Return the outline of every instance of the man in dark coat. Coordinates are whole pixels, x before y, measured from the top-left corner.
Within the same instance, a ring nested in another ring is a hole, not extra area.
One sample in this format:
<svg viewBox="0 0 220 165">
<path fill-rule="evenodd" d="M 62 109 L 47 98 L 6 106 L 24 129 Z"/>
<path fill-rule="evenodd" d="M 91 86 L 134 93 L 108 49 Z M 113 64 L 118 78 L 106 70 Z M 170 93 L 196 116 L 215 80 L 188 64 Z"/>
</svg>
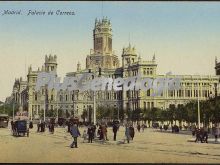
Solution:
<svg viewBox="0 0 220 165">
<path fill-rule="evenodd" d="M 131 125 L 130 124 L 129 130 L 131 139 L 133 140 L 135 132 L 134 131 L 134 127 Z"/>
<path fill-rule="evenodd" d="M 78 136 L 82 136 L 81 135 L 77 126 L 77 124 L 73 123 L 75 124 L 70 127 L 70 132 L 72 136 L 74 139 L 74 140 L 70 146 L 72 149 L 73 147 L 74 143 L 75 144 L 75 148 L 78 148 L 77 144 L 77 140 Z"/>
<path fill-rule="evenodd" d="M 99 140 L 102 140 L 104 138 L 103 135 L 102 126 L 100 124 L 98 131 L 99 136 Z"/>
<path fill-rule="evenodd" d="M 96 125 L 94 124 L 92 125 L 93 133 L 93 140 L 96 136 Z"/>
<path fill-rule="evenodd" d="M 29 126 L 30 129 L 34 128 L 33 127 L 33 123 L 34 122 L 30 121 Z"/>
<path fill-rule="evenodd" d="M 137 129 L 139 133 L 141 128 L 140 124 L 137 125 L 137 126 Z"/>
<path fill-rule="evenodd" d="M 92 143 L 93 135 L 94 137 L 94 131 L 93 133 L 94 130 L 91 124 L 90 126 L 89 124 L 87 132 L 88 136 L 88 143 Z"/>
<path fill-rule="evenodd" d="M 37 132 L 40 132 L 40 122 L 38 122 L 37 125 Z"/>
<path fill-rule="evenodd" d="M 114 137 L 114 141 L 116 141 L 116 137 L 118 129 L 118 126 L 115 124 L 113 124 L 113 129 Z"/>
</svg>

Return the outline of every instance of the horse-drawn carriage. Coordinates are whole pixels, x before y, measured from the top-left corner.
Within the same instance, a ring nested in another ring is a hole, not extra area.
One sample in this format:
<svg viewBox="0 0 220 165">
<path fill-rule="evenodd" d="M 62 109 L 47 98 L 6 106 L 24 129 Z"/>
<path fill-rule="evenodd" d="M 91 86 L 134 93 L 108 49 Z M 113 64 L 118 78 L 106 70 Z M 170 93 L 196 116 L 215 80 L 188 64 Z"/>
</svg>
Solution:
<svg viewBox="0 0 220 165">
<path fill-rule="evenodd" d="M 29 137 L 29 130 L 28 125 L 26 120 L 18 120 L 14 122 L 12 121 L 11 125 L 12 125 L 13 136 L 20 136 L 21 133 L 24 137 L 26 133 L 27 137 Z"/>
</svg>

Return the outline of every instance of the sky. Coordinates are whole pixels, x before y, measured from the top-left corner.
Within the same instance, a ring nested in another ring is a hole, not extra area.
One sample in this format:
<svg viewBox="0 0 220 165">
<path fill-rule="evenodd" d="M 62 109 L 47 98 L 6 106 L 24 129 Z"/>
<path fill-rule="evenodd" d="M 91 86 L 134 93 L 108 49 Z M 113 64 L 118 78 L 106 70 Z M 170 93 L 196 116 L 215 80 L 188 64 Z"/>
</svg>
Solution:
<svg viewBox="0 0 220 165">
<path fill-rule="evenodd" d="M 22 77 L 26 80 L 27 69 L 30 64 L 34 70 L 43 65 L 46 54 L 56 54 L 58 59 L 58 75 L 63 78 L 67 72 L 76 71 L 76 64 L 80 61 L 84 69 L 85 65 L 85 58 L 93 47 L 92 31 L 94 27 L 95 18 L 101 19 L 103 16 L 107 16 L 111 21 L 113 32 L 113 49 L 121 60 L 122 48 L 128 46 L 129 42 L 136 47 L 138 54 L 145 60 L 151 60 L 155 53 L 157 65 L 157 74 L 165 74 L 170 71 L 174 74 L 183 75 L 192 75 L 196 74 L 207 75 L 215 75 L 215 57 L 220 58 L 220 2 L 129 2 L 103 2 L 99 1 L 95 2 L 76 2 L 72 1 L 58 2 L 6 2 L 0 1 L 0 73 L 1 77 L 0 82 L 0 100 L 4 102 L 6 97 L 11 95 L 13 84 L 16 78 Z M 27 16 L 28 10 L 45 11 L 74 11 L 75 15 L 68 16 L 54 15 L 50 16 L 46 15 L 31 15 Z M 5 10 L 21 10 L 22 15 L 2 15 Z"/>
</svg>

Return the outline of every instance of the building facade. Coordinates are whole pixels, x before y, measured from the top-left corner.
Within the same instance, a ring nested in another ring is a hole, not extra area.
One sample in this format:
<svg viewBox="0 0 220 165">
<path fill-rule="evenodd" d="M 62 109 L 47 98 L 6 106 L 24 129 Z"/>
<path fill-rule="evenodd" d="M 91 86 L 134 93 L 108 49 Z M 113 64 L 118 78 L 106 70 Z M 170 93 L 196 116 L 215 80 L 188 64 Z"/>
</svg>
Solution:
<svg viewBox="0 0 220 165">
<path fill-rule="evenodd" d="M 37 75 L 40 72 L 44 72 L 57 71 L 58 67 L 56 55 L 45 55 L 45 62 L 41 69 L 34 71 L 31 66 L 28 69 L 26 87 L 23 92 L 28 95 L 28 99 L 24 102 L 28 102 L 28 111 L 30 119 L 41 117 L 44 110 L 52 110 L 65 116 L 65 114 L 78 116 L 80 119 L 82 112 L 87 111 L 91 115 L 93 114 L 94 98 L 95 100 L 96 108 L 103 107 L 112 107 L 118 109 L 119 113 L 124 113 L 124 110 L 147 109 L 155 107 L 165 109 L 172 105 L 179 106 L 177 105 L 185 104 L 190 101 L 199 99 L 204 100 L 219 94 L 219 74 L 215 75 L 157 75 L 157 65 L 155 55 L 153 56 L 151 60 L 145 61 L 140 55 L 138 56 L 136 48 L 129 44 L 128 47 L 122 49 L 121 59 L 122 63 L 121 65 L 118 57 L 114 52 L 112 48 L 112 29 L 110 20 L 104 18 L 101 20 L 95 20 L 95 24 L 93 32 L 93 49 L 90 50 L 90 54 L 86 56 L 86 67 L 82 68 L 80 63 L 78 62 L 76 71 L 68 72 L 65 76 L 78 76 L 87 73 L 92 73 L 97 77 L 102 76 L 114 79 L 120 77 L 125 78 L 139 75 L 143 78 L 170 78 L 181 77 L 181 89 L 171 91 L 165 90 L 158 96 L 152 96 L 153 89 L 145 91 L 140 90 L 136 91 L 134 90 L 124 91 L 126 90 L 118 91 L 95 91 L 97 92 L 89 91 L 62 91 L 48 90 L 46 86 L 41 88 L 41 90 L 37 92 L 34 90 L 36 85 Z"/>
</svg>

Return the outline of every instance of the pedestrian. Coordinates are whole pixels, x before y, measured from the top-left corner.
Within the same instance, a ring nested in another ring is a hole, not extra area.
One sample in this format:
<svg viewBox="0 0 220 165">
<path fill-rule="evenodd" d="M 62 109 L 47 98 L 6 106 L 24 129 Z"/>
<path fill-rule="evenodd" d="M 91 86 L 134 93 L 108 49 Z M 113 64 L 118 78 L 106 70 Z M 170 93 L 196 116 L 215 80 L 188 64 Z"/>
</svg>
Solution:
<svg viewBox="0 0 220 165">
<path fill-rule="evenodd" d="M 54 123 L 51 123 L 51 127 L 50 127 L 52 135 L 54 132 Z"/>
<path fill-rule="evenodd" d="M 49 123 L 48 126 L 49 132 L 51 132 L 51 123 Z"/>
<path fill-rule="evenodd" d="M 70 132 L 70 128 L 71 124 L 68 120 L 67 122 L 67 128 L 68 126 L 67 130 L 68 128 L 67 132 Z"/>
<path fill-rule="evenodd" d="M 12 119 L 11 124 L 11 129 L 13 133 L 14 131 L 14 123 Z"/>
<path fill-rule="evenodd" d="M 103 138 L 102 126 L 100 124 L 99 126 L 97 135 L 98 133 L 99 137 L 99 140 L 102 140 Z"/>
<path fill-rule="evenodd" d="M 107 128 L 106 124 L 103 124 L 102 126 L 103 140 L 104 142 L 104 140 L 108 141 L 107 134 Z"/>
<path fill-rule="evenodd" d="M 94 124 L 92 124 L 93 134 L 93 139 L 96 138 L 96 125 Z"/>
<path fill-rule="evenodd" d="M 38 122 L 37 125 L 37 132 L 40 132 L 40 122 Z"/>
<path fill-rule="evenodd" d="M 141 127 L 142 128 L 142 132 L 144 132 L 145 126 L 143 123 Z"/>
<path fill-rule="evenodd" d="M 196 133 L 196 138 L 195 142 L 200 141 L 201 141 L 202 144 L 202 138 L 201 131 L 202 133 L 201 129 L 197 128 L 196 127 L 195 135 Z"/>
<path fill-rule="evenodd" d="M 204 131 L 203 134 L 203 139 L 207 144 L 208 142 L 208 128 L 206 126 L 203 131 Z"/>
<path fill-rule="evenodd" d="M 83 138 L 83 144 L 87 138 L 87 132 L 88 131 L 84 130 L 82 138 Z"/>
<path fill-rule="evenodd" d="M 219 131 L 218 127 L 216 125 L 214 129 L 215 142 L 217 142 L 218 141 Z"/>
<path fill-rule="evenodd" d="M 44 122 L 42 122 L 41 125 L 41 132 L 45 132 L 46 123 Z"/>
<path fill-rule="evenodd" d="M 116 141 L 116 137 L 118 129 L 118 126 L 115 124 L 113 124 L 113 129 L 114 137 L 114 141 Z"/>
<path fill-rule="evenodd" d="M 30 129 L 34 128 L 33 127 L 33 123 L 34 122 L 30 121 L 29 126 Z"/>
<path fill-rule="evenodd" d="M 135 133 L 134 127 L 131 125 L 130 124 L 129 130 L 130 136 L 132 140 L 133 140 Z"/>
<path fill-rule="evenodd" d="M 77 139 L 79 135 L 80 137 L 80 133 L 76 123 L 74 123 L 70 128 L 70 132 L 72 136 L 74 139 L 74 140 L 70 146 L 72 149 L 74 145 L 75 143 L 75 148 L 78 148 L 77 143 Z"/>
<path fill-rule="evenodd" d="M 130 140 L 130 129 L 126 123 L 125 128 L 125 137 L 127 141 L 128 144 Z"/>
<path fill-rule="evenodd" d="M 93 129 L 92 125 L 89 125 L 88 128 L 87 132 L 88 136 L 88 143 L 92 143 L 93 135 Z"/>
<path fill-rule="evenodd" d="M 138 122 L 137 129 L 139 133 L 141 128 L 141 127 L 139 123 Z"/>
</svg>

